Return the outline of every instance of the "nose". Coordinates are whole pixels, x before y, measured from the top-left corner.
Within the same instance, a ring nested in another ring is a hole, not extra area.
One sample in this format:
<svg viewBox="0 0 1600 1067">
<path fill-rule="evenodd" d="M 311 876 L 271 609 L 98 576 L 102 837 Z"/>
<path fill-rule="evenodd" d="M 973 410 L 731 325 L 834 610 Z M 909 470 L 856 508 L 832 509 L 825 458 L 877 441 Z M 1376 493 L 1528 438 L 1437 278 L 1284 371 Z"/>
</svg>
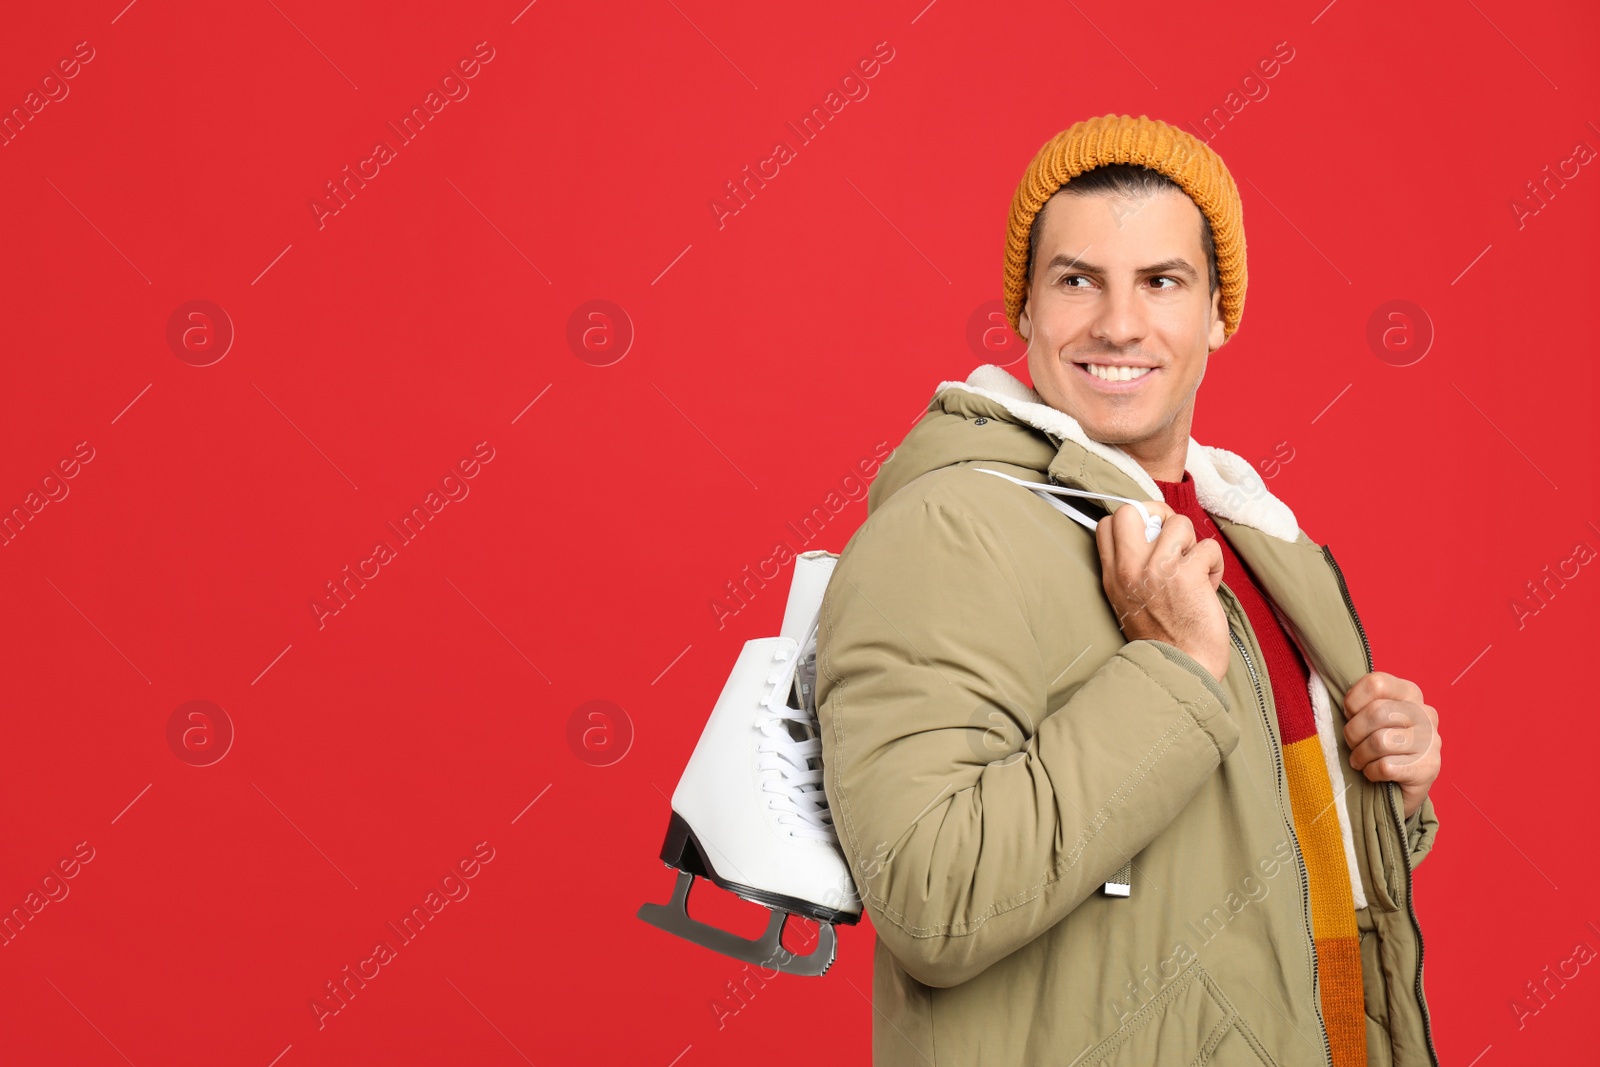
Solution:
<svg viewBox="0 0 1600 1067">
<path fill-rule="evenodd" d="M 1147 324 L 1144 304 L 1133 287 L 1119 281 L 1107 285 L 1099 302 L 1098 313 L 1091 324 L 1090 335 L 1108 346 L 1119 349 L 1138 344 L 1146 336 Z"/>
</svg>

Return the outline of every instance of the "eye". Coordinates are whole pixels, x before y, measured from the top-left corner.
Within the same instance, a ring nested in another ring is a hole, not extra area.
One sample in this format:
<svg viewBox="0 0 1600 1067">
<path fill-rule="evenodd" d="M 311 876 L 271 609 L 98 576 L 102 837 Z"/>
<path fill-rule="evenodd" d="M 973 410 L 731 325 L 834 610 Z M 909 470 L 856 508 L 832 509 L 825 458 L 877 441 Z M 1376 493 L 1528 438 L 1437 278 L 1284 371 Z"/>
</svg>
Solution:
<svg viewBox="0 0 1600 1067">
<path fill-rule="evenodd" d="M 1173 283 L 1174 288 L 1181 286 L 1179 280 L 1171 276 L 1157 276 L 1151 280 L 1154 281 L 1160 281 L 1165 280 Z"/>
<path fill-rule="evenodd" d="M 1075 279 L 1091 282 L 1086 276 L 1079 274 L 1068 274 L 1059 279 L 1058 283 L 1064 287 L 1076 287 L 1065 284 Z"/>
</svg>

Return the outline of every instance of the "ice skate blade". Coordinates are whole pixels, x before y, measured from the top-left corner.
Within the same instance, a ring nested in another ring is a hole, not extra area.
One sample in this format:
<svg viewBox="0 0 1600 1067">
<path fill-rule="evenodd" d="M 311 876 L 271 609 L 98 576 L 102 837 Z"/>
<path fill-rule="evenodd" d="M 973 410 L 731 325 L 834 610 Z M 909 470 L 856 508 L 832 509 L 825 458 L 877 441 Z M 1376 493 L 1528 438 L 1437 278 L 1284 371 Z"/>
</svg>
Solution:
<svg viewBox="0 0 1600 1067">
<path fill-rule="evenodd" d="M 707 860 L 698 839 L 686 820 L 676 812 L 671 811 L 668 829 L 660 855 L 663 862 L 671 868 L 709 879 L 713 884 L 750 902 L 825 924 L 856 925 L 860 919 L 859 911 L 853 913 L 816 902 L 757 888 L 724 878 Z"/>
<path fill-rule="evenodd" d="M 759 939 L 748 939 L 691 918 L 687 911 L 687 897 L 695 876 L 686 871 L 679 871 L 671 900 L 667 904 L 645 903 L 639 908 L 638 917 L 646 922 L 678 937 L 746 963 L 800 976 L 822 976 L 835 959 L 837 939 L 832 924 L 820 923 L 817 945 L 809 954 L 801 955 L 784 948 L 781 943 L 781 935 L 788 913 L 773 909 L 767 928 Z"/>
</svg>

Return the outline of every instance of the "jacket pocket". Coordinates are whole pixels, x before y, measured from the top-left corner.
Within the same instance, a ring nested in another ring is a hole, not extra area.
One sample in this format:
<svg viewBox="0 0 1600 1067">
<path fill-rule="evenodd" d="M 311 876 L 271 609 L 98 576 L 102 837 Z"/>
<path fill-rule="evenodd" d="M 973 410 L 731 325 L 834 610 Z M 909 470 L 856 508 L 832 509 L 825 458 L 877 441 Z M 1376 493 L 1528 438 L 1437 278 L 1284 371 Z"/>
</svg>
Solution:
<svg viewBox="0 0 1600 1067">
<path fill-rule="evenodd" d="M 1183 1064 L 1192 1067 L 1277 1067 L 1277 1063 L 1267 1052 L 1208 973 L 1195 961 L 1125 1024 L 1075 1062 L 1082 1067 L 1145 1067 L 1155 1064 Z"/>
</svg>

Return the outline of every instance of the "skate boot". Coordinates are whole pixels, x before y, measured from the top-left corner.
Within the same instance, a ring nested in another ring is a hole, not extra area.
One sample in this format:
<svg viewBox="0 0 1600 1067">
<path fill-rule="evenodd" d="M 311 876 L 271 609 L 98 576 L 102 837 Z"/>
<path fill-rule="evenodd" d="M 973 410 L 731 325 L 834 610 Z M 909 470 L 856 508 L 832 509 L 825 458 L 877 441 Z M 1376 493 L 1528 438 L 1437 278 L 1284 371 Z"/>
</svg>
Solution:
<svg viewBox="0 0 1600 1067">
<path fill-rule="evenodd" d="M 835 923 L 856 924 L 862 911 L 859 896 L 837 838 L 823 788 L 822 749 L 815 707 L 816 639 L 821 602 L 838 555 L 816 550 L 797 556 L 780 636 L 746 642 L 671 798 L 671 815 L 660 858 L 679 873 L 668 904 L 645 903 L 637 916 L 672 934 L 747 963 L 798 975 L 819 976 L 832 964 L 836 950 Z M 763 936 L 750 940 L 689 917 L 688 893 L 697 876 L 772 911 Z M 820 924 L 817 945 L 804 956 L 782 947 L 781 933 L 788 915 L 804 916 Z"/>
</svg>

